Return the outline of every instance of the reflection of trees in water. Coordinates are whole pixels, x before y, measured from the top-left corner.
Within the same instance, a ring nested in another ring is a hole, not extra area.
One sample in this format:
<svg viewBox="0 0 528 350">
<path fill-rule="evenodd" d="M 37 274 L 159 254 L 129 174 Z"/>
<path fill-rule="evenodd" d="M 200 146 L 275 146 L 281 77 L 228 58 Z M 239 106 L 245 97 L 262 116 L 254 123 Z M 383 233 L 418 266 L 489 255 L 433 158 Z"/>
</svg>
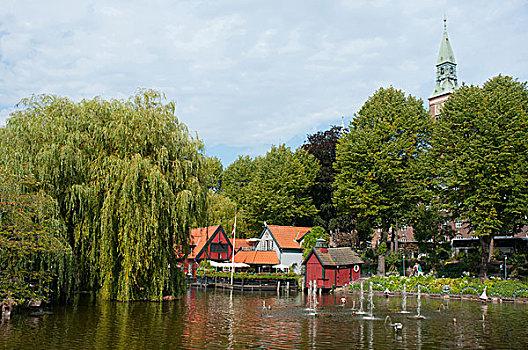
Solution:
<svg viewBox="0 0 528 350">
<path fill-rule="evenodd" d="M 402 299 L 390 297 L 388 307 L 385 298 L 374 298 L 374 317 L 384 317 L 389 313 L 393 322 L 400 322 L 405 326 L 400 334 L 396 334 L 379 321 L 362 319 L 351 312 L 350 308 L 341 306 L 339 299 L 332 295 L 322 295 L 319 300 L 322 314 L 330 314 L 331 318 L 309 316 L 306 310 L 307 296 L 279 297 L 265 293 L 243 294 L 210 290 L 198 292 L 191 290 L 184 299 L 169 302 L 157 303 L 145 302 L 123 303 L 96 300 L 88 295 L 82 295 L 76 303 L 67 307 L 53 307 L 53 314 L 34 317 L 18 314 L 0 326 L 0 347 L 24 349 L 91 348 L 95 349 L 206 348 L 308 348 L 427 348 L 432 344 L 441 344 L 446 348 L 501 348 L 514 344 L 521 348 L 528 343 L 528 338 L 525 331 L 528 327 L 525 305 L 501 304 L 483 304 L 451 300 L 447 309 L 440 308 L 445 300 L 423 298 L 422 303 L 422 314 L 427 318 L 423 320 L 410 320 L 403 314 L 388 312 L 389 308 L 399 308 Z M 414 297 L 409 297 L 408 308 L 413 314 L 416 310 L 418 300 Z M 263 300 L 273 308 L 264 313 L 262 307 Z M 349 297 L 357 299 L 357 294 Z"/>
</svg>

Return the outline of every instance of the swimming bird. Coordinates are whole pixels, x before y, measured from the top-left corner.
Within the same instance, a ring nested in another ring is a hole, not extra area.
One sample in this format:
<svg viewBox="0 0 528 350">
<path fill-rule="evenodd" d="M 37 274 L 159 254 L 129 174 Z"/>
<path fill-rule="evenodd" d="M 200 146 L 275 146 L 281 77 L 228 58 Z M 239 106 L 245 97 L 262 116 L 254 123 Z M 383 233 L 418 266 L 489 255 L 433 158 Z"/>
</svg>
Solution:
<svg viewBox="0 0 528 350">
<path fill-rule="evenodd" d="M 401 331 L 403 328 L 403 324 L 399 322 L 395 322 L 397 323 L 392 324 L 393 327 L 396 332 Z"/>
<path fill-rule="evenodd" d="M 389 315 L 387 315 L 385 319 L 385 323 L 386 325 L 388 320 L 388 325 L 394 328 L 394 331 L 397 332 L 401 331 L 403 328 L 403 324 L 399 322 L 393 323 Z"/>
</svg>

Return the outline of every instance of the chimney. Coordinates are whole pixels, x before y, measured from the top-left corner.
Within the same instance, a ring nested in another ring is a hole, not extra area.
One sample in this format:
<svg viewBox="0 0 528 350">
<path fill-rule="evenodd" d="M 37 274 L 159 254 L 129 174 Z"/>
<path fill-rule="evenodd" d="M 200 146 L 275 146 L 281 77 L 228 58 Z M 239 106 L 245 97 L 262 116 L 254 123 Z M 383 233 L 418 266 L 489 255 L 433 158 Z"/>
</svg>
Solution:
<svg viewBox="0 0 528 350">
<path fill-rule="evenodd" d="M 325 239 L 319 238 L 320 239 L 316 239 L 316 241 L 315 248 L 319 249 L 322 253 L 328 253 L 328 245 Z"/>
</svg>

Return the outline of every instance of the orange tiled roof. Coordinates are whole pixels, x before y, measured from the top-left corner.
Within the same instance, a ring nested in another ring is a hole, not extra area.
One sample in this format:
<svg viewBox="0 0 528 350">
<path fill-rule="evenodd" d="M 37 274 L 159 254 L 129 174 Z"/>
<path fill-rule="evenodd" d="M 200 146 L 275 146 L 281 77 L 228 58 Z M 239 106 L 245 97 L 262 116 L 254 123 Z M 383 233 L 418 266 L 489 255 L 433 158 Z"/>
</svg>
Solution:
<svg viewBox="0 0 528 350">
<path fill-rule="evenodd" d="M 301 249 L 299 242 L 304 235 L 312 229 L 309 227 L 279 226 L 277 225 L 268 225 L 269 230 L 271 231 L 274 237 L 278 244 L 282 248 L 292 248 Z"/>
<path fill-rule="evenodd" d="M 274 265 L 279 264 L 279 260 L 276 253 L 273 251 L 239 251 L 234 258 L 234 262 L 241 263 L 251 264 L 266 265 Z"/>
<path fill-rule="evenodd" d="M 242 248 L 253 247 L 255 244 L 253 242 L 249 242 L 245 239 L 241 238 L 237 238 L 236 240 L 235 238 L 235 250 L 238 250 Z M 232 246 L 233 244 L 233 240 L 232 238 L 228 238 Z"/>
<path fill-rule="evenodd" d="M 192 250 L 188 257 L 188 258 L 192 259 L 196 258 L 196 255 L 201 251 L 205 244 L 211 237 L 220 225 L 212 226 L 192 229 L 190 231 L 190 243 Z"/>
</svg>

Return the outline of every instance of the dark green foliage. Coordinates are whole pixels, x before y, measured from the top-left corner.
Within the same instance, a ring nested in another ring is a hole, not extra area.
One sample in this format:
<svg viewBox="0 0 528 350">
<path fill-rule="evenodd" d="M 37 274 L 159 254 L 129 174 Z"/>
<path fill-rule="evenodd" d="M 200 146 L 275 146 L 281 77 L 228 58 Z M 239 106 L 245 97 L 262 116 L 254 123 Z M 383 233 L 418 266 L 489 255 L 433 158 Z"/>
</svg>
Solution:
<svg viewBox="0 0 528 350">
<path fill-rule="evenodd" d="M 335 174 L 334 165 L 336 158 L 336 146 L 341 133 L 343 132 L 341 127 L 334 126 L 327 131 L 320 131 L 314 134 L 308 136 L 307 141 L 302 145 L 302 149 L 314 156 L 321 166 L 319 174 L 310 190 L 310 194 L 313 199 L 314 204 L 318 210 L 318 214 L 314 217 L 314 224 L 322 226 L 328 230 L 330 224 L 330 220 L 337 216 L 337 212 L 332 202 L 333 190 L 333 185 Z"/>
<path fill-rule="evenodd" d="M 0 166 L 0 300 L 11 299 L 17 304 L 22 304 L 30 300 L 40 300 L 47 301 L 70 298 L 74 285 L 75 261 L 70 247 L 65 239 L 65 231 L 59 217 L 56 202 L 42 191 L 39 184 L 30 177 L 21 177 L 7 174 L 7 170 Z"/>
<path fill-rule="evenodd" d="M 419 243 L 420 252 L 426 254 L 426 260 L 436 264 L 446 259 L 451 255 L 447 252 L 451 249 L 451 240 L 454 236 L 454 231 L 447 221 L 452 219 L 448 216 L 435 205 L 426 205 L 423 203 L 416 207 L 411 216 L 413 217 L 409 221 L 413 228 L 414 239 Z"/>
<path fill-rule="evenodd" d="M 511 235 L 519 231 L 523 225 L 527 225 L 528 205 L 528 108 L 528 92 L 526 83 L 521 83 L 510 77 L 500 75 L 486 82 L 482 88 L 474 86 L 463 86 L 453 94 L 443 109 L 443 115 L 436 125 L 432 146 L 432 156 L 436 163 L 437 176 L 436 181 L 438 194 L 454 217 L 468 221 L 473 235 L 479 236 L 481 244 L 481 277 L 486 278 L 490 254 L 490 245 L 492 237 L 496 235 Z"/>
<path fill-rule="evenodd" d="M 355 214 L 338 214 L 336 217 L 331 219 L 329 223 L 329 230 L 333 231 L 332 236 L 333 242 L 339 247 L 354 247 L 360 249 L 365 249 L 372 240 L 372 237 L 374 232 L 372 226 L 373 220 L 368 217 L 361 217 L 359 220 Z"/>
<path fill-rule="evenodd" d="M 367 100 L 357 114 L 349 127 L 349 131 L 338 143 L 337 150 L 334 201 L 339 212 L 356 216 L 358 220 L 376 218 L 371 226 L 382 229 L 381 243 L 386 241 L 388 232 L 397 228 L 418 202 L 417 194 L 411 190 L 414 177 L 413 171 L 426 151 L 428 145 L 430 116 L 424 110 L 422 101 L 412 96 L 407 96 L 401 91 L 391 87 L 387 89 L 381 88 Z M 383 264 L 380 260 L 380 274 L 384 273 Z"/>
<path fill-rule="evenodd" d="M 241 218 L 245 223 L 250 233 L 256 235 L 262 230 L 263 222 L 276 225 L 310 226 L 312 217 L 317 211 L 309 194 L 310 189 L 314 182 L 319 171 L 319 166 L 316 160 L 304 150 L 298 149 L 293 153 L 289 147 L 283 146 L 274 147 L 264 156 L 252 160 L 248 157 L 241 157 L 226 169 L 223 175 L 223 189 L 228 196 L 238 204 L 237 219 Z"/>
<path fill-rule="evenodd" d="M 201 143 L 190 136 L 186 127 L 176 119 L 172 102 L 166 103 L 159 93 L 152 91 L 142 91 L 128 101 L 84 100 L 78 103 L 54 96 L 35 96 L 22 102 L 20 111 L 14 113 L 2 133 L 0 163 L 19 174 L 32 174 L 57 202 L 67 230 L 67 239 L 74 252 L 79 268 L 79 288 L 101 289 L 102 297 L 126 301 L 142 299 L 161 300 L 164 294 L 177 295 L 181 290 L 182 274 L 176 267 L 174 248 L 187 246 L 189 228 L 193 223 L 204 220 L 207 188 L 215 186 L 204 162 Z"/>
</svg>

